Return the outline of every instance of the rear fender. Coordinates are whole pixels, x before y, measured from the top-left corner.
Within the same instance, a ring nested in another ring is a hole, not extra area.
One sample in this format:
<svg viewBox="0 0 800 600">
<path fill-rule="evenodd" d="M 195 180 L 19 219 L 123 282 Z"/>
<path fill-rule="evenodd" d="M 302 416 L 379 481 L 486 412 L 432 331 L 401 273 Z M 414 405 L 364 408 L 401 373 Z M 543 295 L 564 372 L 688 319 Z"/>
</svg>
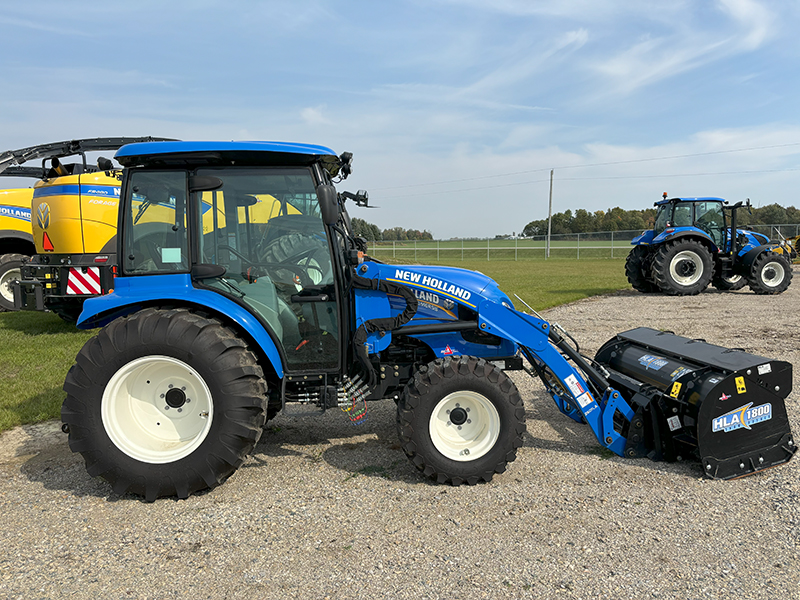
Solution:
<svg viewBox="0 0 800 600">
<path fill-rule="evenodd" d="M 180 305 L 201 308 L 220 316 L 225 320 L 233 321 L 240 327 L 268 360 L 279 378 L 283 377 L 283 363 L 279 349 L 271 334 L 250 311 L 222 295 L 209 290 L 194 288 L 189 274 L 174 274 L 115 278 L 114 283 L 115 289 L 108 294 L 87 300 L 84 304 L 77 326 L 82 329 L 101 327 L 119 317 L 135 312 L 144 306 L 161 305 Z"/>
<path fill-rule="evenodd" d="M 669 241 L 675 240 L 694 239 L 708 246 L 712 253 L 716 253 L 719 251 L 718 247 L 710 237 L 710 236 L 700 229 L 692 227 L 687 227 L 683 228 L 669 228 L 654 238 L 651 243 L 653 245 L 660 244 Z"/>
</svg>

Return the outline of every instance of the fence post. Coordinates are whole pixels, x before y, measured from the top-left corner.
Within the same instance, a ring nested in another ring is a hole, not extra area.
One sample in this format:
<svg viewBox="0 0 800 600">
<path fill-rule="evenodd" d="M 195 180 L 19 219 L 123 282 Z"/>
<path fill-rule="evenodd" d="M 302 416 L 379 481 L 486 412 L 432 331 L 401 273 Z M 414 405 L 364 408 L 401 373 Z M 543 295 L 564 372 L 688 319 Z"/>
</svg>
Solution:
<svg viewBox="0 0 800 600">
<path fill-rule="evenodd" d="M 611 257 L 613 260 L 614 256 L 614 233 L 615 232 L 611 231 Z"/>
<path fill-rule="evenodd" d="M 577 237 L 577 259 L 581 258 L 580 257 L 580 235 L 578 232 Z"/>
</svg>

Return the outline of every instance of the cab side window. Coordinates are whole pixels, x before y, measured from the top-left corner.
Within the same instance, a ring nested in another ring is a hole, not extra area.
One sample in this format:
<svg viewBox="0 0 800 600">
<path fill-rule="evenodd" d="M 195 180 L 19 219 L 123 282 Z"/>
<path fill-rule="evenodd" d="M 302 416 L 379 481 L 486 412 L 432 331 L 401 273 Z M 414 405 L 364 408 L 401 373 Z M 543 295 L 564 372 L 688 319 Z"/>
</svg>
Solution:
<svg viewBox="0 0 800 600">
<path fill-rule="evenodd" d="M 187 236 L 186 199 L 186 173 L 179 171 L 143 171 L 132 174 L 128 186 L 125 217 L 129 224 L 125 229 L 127 237 L 125 241 L 124 272 L 132 274 L 150 274 L 184 272 L 189 271 L 189 257 Z"/>
</svg>

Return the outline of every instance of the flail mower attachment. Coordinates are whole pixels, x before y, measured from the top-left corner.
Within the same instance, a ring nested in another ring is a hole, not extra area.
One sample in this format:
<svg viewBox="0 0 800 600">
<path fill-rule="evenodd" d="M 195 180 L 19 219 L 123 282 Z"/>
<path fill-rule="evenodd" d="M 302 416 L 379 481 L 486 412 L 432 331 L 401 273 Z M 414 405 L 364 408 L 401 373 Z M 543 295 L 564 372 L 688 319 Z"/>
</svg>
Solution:
<svg viewBox="0 0 800 600">
<path fill-rule="evenodd" d="M 787 462 L 798 450 L 791 433 L 784 400 L 792 390 L 792 364 L 753 355 L 738 349 L 730 349 L 647 328 L 638 328 L 619 334 L 600 349 L 594 360 L 608 369 L 608 382 L 624 396 L 635 413 L 632 419 L 619 419 L 626 441 L 624 456 L 673 461 L 698 456 L 706 474 L 711 478 L 728 479 L 740 477 Z"/>
</svg>

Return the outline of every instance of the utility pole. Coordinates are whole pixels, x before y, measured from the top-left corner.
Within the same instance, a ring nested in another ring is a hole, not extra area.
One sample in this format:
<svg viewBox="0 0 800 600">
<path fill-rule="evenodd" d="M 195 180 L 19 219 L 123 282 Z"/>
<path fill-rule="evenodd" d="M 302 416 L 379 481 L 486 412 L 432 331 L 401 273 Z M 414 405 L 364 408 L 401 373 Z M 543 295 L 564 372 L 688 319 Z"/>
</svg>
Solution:
<svg viewBox="0 0 800 600">
<path fill-rule="evenodd" d="M 550 244 L 551 230 L 552 208 L 553 181 L 554 170 L 551 169 L 550 174 L 550 181 L 549 202 L 548 221 L 548 225 L 546 243 L 546 254 L 545 258 L 550 258 Z"/>
</svg>

